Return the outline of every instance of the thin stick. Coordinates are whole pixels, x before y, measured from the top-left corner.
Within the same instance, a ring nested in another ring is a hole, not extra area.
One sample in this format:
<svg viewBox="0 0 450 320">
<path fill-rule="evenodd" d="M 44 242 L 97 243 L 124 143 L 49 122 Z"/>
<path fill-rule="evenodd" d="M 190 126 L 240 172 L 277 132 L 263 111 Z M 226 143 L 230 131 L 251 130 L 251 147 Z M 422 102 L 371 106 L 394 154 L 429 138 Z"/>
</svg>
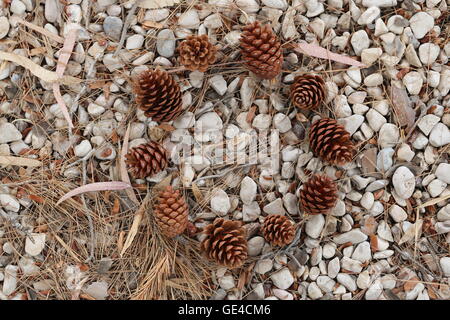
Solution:
<svg viewBox="0 0 450 320">
<path fill-rule="evenodd" d="M 91 5 L 92 1 L 87 1 L 87 5 L 84 18 L 85 20 L 85 28 L 88 29 L 90 22 L 90 17 Z"/>
<path fill-rule="evenodd" d="M 41 27 L 24 20 L 17 16 L 13 16 L 9 19 L 14 23 L 14 22 L 22 24 L 29 28 L 42 34 L 55 41 L 63 44 L 65 39 Z"/>
<path fill-rule="evenodd" d="M 303 221 L 301 221 L 298 225 L 296 234 L 294 240 L 282 251 L 286 252 L 289 251 L 292 247 L 296 246 L 300 240 L 302 227 L 303 223 Z"/>
<path fill-rule="evenodd" d="M 136 212 L 134 217 L 133 220 L 132 225 L 129 231 L 122 250 L 121 249 L 120 256 L 122 257 L 125 252 L 130 246 L 134 239 L 136 235 L 143 216 L 145 210 L 148 202 L 149 202 L 152 197 L 152 193 L 148 192 L 142 202 L 141 205 Z"/>
<path fill-rule="evenodd" d="M 198 182 L 198 181 L 212 178 L 216 178 L 221 177 L 234 170 L 239 168 L 243 168 L 248 166 L 252 166 L 256 164 L 253 163 L 249 163 L 251 164 L 245 164 L 241 166 L 230 168 L 230 169 L 223 172 L 219 174 L 215 175 L 213 175 L 202 177 L 199 178 L 192 182 L 194 183 Z"/>
<path fill-rule="evenodd" d="M 137 8 L 137 2 L 135 2 L 131 8 L 128 13 L 124 24 L 123 27 L 120 40 L 115 52 L 114 51 L 114 58 L 118 53 L 122 47 L 124 43 L 126 34 L 131 20 L 131 18 L 134 14 Z"/>
<path fill-rule="evenodd" d="M 394 245 L 393 244 L 393 248 L 404 258 L 412 262 L 418 266 L 422 271 L 431 275 L 436 279 L 439 278 L 434 273 L 426 268 L 420 263 L 411 257 L 409 253 L 408 253 L 403 250 L 401 250 L 398 246 Z"/>
<path fill-rule="evenodd" d="M 285 252 L 286 255 L 290 258 L 291 258 L 291 260 L 295 262 L 297 266 L 301 269 L 302 266 L 293 254 L 289 252 Z"/>
<path fill-rule="evenodd" d="M 55 233 L 53 231 L 52 234 L 54 237 L 66 250 L 77 262 L 81 263 L 81 261 L 69 246 Z"/>
<path fill-rule="evenodd" d="M 83 158 L 77 160 L 70 164 L 66 166 L 66 169 L 70 168 L 76 165 L 81 162 L 87 161 L 92 155 L 96 150 L 94 147 L 93 149 L 86 154 Z"/>
<path fill-rule="evenodd" d="M 95 247 L 94 242 L 94 228 L 92 218 L 90 212 L 87 207 L 84 195 L 85 194 L 81 194 L 81 198 L 84 206 L 86 210 L 86 215 L 88 219 L 90 236 L 90 241 L 91 239 L 90 246 L 90 253 L 89 257 L 85 260 L 85 263 L 87 263 L 92 260 L 93 260 L 94 256 L 94 251 Z M 86 161 L 85 159 L 82 163 L 82 178 L 83 180 L 81 184 L 86 185 L 87 178 L 86 169 Z"/>
</svg>

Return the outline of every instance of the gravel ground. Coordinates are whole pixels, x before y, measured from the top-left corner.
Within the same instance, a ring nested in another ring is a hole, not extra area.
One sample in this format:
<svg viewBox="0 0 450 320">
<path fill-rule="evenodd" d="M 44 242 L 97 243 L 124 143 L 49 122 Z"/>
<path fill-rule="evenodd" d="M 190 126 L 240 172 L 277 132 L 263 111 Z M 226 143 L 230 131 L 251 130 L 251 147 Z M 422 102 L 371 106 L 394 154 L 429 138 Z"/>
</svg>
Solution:
<svg viewBox="0 0 450 320">
<path fill-rule="evenodd" d="M 243 221 L 248 231 L 249 262 L 236 271 L 211 266 L 208 282 L 209 293 L 199 298 L 224 299 L 308 299 L 425 300 L 450 298 L 450 170 L 449 157 L 450 129 L 450 21 L 448 0 L 234 0 L 186 1 L 161 9 L 146 9 L 142 1 L 89 0 L 13 0 L 0 3 L 0 51 L 24 56 L 48 70 L 55 71 L 62 44 L 57 38 L 65 38 L 73 27 L 79 29 L 74 50 L 64 74 L 84 80 L 80 83 L 60 87 L 75 126 L 70 130 L 53 94 L 52 85 L 34 76 L 28 69 L 2 59 L 0 66 L 0 156 L 16 156 L 43 161 L 42 168 L 0 165 L 0 299 L 131 299 L 146 277 L 147 266 L 133 248 L 124 259 L 119 253 L 136 208 L 126 206 L 126 194 L 110 192 L 87 196 L 89 214 L 54 206 L 55 201 L 65 192 L 89 182 L 119 180 L 118 161 L 125 131 L 130 123 L 129 147 L 159 138 L 172 153 L 171 166 L 152 178 L 131 181 L 138 191 L 173 177 L 171 184 L 183 190 L 191 208 L 190 219 L 199 230 L 218 216 Z M 169 71 L 181 83 L 185 111 L 180 118 L 164 126 L 149 119 L 133 104 L 130 79 L 141 71 L 157 66 Z M 283 73 L 271 81 L 257 79 L 240 64 L 239 39 L 243 25 L 256 19 L 271 24 L 284 45 Z M 270 149 L 281 156 L 276 163 L 260 151 L 257 164 L 223 164 L 213 157 L 198 155 L 181 160 L 173 155 L 179 144 L 193 140 L 198 148 L 218 149 L 214 134 L 200 132 L 205 127 L 238 143 L 238 153 L 248 150 L 248 130 L 269 131 Z M 330 166 L 314 157 L 305 138 L 311 123 L 322 117 L 336 118 L 350 133 L 358 151 L 352 162 L 342 167 Z M 305 216 L 298 208 L 299 190 L 312 172 L 325 172 L 338 183 L 339 201 L 329 215 Z M 189 34 L 208 34 L 210 41 L 218 47 L 218 60 L 205 73 L 180 70 L 175 48 Z M 317 112 L 303 112 L 290 105 L 287 91 L 297 73 L 319 73 L 326 82 L 327 96 L 324 104 Z M 285 214 L 299 225 L 295 246 L 279 249 L 271 247 L 257 230 L 268 214 Z M 301 40 L 319 45 L 335 53 L 351 56 L 368 66 L 362 69 L 297 53 L 288 46 Z M 145 233 L 139 233 L 136 243 L 146 248 Z M 18 17 L 31 23 L 33 27 L 17 21 Z M 200 297 L 190 294 L 183 298 Z"/>
</svg>

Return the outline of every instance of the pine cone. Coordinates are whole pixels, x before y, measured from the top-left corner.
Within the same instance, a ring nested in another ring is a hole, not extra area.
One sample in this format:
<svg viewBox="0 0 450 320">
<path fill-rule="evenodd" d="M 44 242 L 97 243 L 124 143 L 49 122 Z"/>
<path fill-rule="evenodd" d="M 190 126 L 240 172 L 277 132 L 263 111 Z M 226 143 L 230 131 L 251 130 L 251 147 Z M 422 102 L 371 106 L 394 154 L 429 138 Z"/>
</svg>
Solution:
<svg viewBox="0 0 450 320">
<path fill-rule="evenodd" d="M 205 72 L 210 64 L 214 63 L 216 59 L 215 53 L 216 55 L 217 48 L 210 43 L 207 35 L 190 35 L 179 45 L 178 50 L 179 55 L 180 63 L 184 66 L 189 70 L 193 71 L 197 70 L 201 72 Z"/>
<path fill-rule="evenodd" d="M 297 76 L 294 81 L 290 88 L 290 98 L 293 103 L 297 108 L 304 109 L 317 109 L 320 105 L 324 99 L 325 95 L 325 85 L 324 81 L 320 76 L 316 75 L 310 75 L 306 74 L 306 75 Z"/>
<path fill-rule="evenodd" d="M 291 221 L 285 216 L 272 214 L 266 217 L 262 229 L 263 234 L 265 239 L 269 242 L 274 246 L 284 246 L 289 244 L 293 241 L 295 234 L 295 228 Z"/>
<path fill-rule="evenodd" d="M 181 194 L 179 190 L 174 190 L 171 186 L 167 186 L 164 190 L 160 192 L 156 200 L 156 203 L 154 207 L 154 215 L 161 232 L 166 236 L 172 238 L 184 232 L 187 226 L 189 209 L 182 194 Z"/>
<path fill-rule="evenodd" d="M 305 213 L 313 215 L 318 214 L 323 214 L 327 213 L 334 207 L 337 200 L 337 187 L 333 180 L 327 176 L 323 175 L 316 174 L 311 176 L 300 191 L 300 202 L 303 209 Z"/>
<path fill-rule="evenodd" d="M 136 96 L 136 101 L 137 105 L 140 109 L 145 111 L 145 115 L 155 121 L 167 122 L 172 120 L 179 116 L 183 112 L 182 108 L 181 91 L 179 86 L 175 81 L 173 77 L 168 73 L 159 69 L 149 70 L 141 72 L 133 84 L 133 89 Z"/>
<path fill-rule="evenodd" d="M 316 121 L 309 130 L 309 137 L 310 147 L 314 154 L 331 164 L 338 165 L 342 165 L 352 160 L 354 150 L 354 146 L 350 138 L 350 133 L 346 131 L 342 125 L 338 124 L 336 120 L 327 118 Z"/>
<path fill-rule="evenodd" d="M 240 43 L 242 57 L 246 64 L 247 68 L 258 76 L 264 79 L 271 79 L 277 76 L 281 71 L 283 59 L 281 44 L 269 25 L 261 26 L 260 21 L 256 21 L 245 26 L 242 33 Z"/>
<path fill-rule="evenodd" d="M 247 245 L 247 241 L 245 235 L 245 230 L 242 226 L 242 223 L 238 221 L 225 220 L 222 218 L 216 218 L 213 223 L 205 227 L 203 233 L 206 234 L 206 238 L 201 242 L 201 249 L 209 259 L 215 260 L 219 264 L 231 268 L 235 268 L 241 266 L 246 259 L 248 254 Z"/>
<path fill-rule="evenodd" d="M 145 178 L 153 175 L 165 169 L 168 163 L 168 157 L 166 149 L 163 146 L 156 142 L 152 141 L 146 144 L 142 144 L 129 150 L 126 156 L 125 155 L 126 160 L 125 161 L 131 174 L 136 178 L 144 179 Z"/>
</svg>

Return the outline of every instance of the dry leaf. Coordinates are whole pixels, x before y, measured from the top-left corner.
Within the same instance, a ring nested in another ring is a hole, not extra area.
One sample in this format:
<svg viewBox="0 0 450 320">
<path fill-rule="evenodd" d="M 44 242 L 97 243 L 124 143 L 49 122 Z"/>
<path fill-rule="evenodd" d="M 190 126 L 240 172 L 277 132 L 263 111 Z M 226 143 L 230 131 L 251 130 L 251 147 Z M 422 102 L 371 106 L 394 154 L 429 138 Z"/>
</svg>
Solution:
<svg viewBox="0 0 450 320">
<path fill-rule="evenodd" d="M 149 20 L 145 20 L 147 21 L 143 21 L 142 24 L 145 27 L 149 28 L 153 28 L 160 29 L 164 27 L 164 24 L 156 22 Z"/>
<path fill-rule="evenodd" d="M 247 123 L 251 124 L 255 116 L 257 107 L 256 106 L 252 106 L 248 112 L 247 114 L 246 121 Z"/>
<path fill-rule="evenodd" d="M 55 83 L 53 83 L 53 87 L 52 85 L 54 95 L 59 106 L 67 122 L 68 122 L 69 128 L 74 128 L 70 115 L 63 99 L 61 95 L 60 90 L 59 84 Z"/>
<path fill-rule="evenodd" d="M 364 225 L 361 229 L 362 231 L 368 235 L 374 235 L 378 224 L 373 216 L 369 216 L 365 221 Z"/>
<path fill-rule="evenodd" d="M 406 134 L 408 135 L 409 131 L 413 128 L 415 121 L 415 113 L 412 107 L 412 103 L 405 89 L 403 88 L 401 89 L 394 86 L 391 86 L 390 90 L 389 90 L 393 108 L 398 122 L 401 127 L 406 126 Z"/>
<path fill-rule="evenodd" d="M 420 281 L 420 279 L 416 277 L 412 277 L 412 278 L 406 281 L 405 280 L 404 289 L 405 291 L 409 291 L 413 290 Z"/>
<path fill-rule="evenodd" d="M 248 284 L 251 279 L 252 272 L 255 265 L 255 262 L 254 262 L 248 266 L 245 270 L 241 271 L 241 273 L 239 277 L 238 283 L 236 288 L 237 288 L 240 290 L 242 290 L 246 284 Z"/>
<path fill-rule="evenodd" d="M 180 3 L 180 1 L 178 0 L 137 0 L 137 6 L 141 8 L 148 9 L 155 9 L 173 6 L 174 5 Z"/>
<path fill-rule="evenodd" d="M 68 76 L 59 77 L 56 72 L 53 72 L 46 69 L 33 62 L 33 61 L 23 56 L 12 53 L 8 53 L 6 52 L 0 51 L 0 60 L 5 60 L 13 62 L 23 67 L 28 70 L 34 75 L 39 78 L 47 82 L 54 83 L 60 82 L 61 84 L 68 85 L 80 83 L 82 80 L 74 77 Z"/>
<path fill-rule="evenodd" d="M 114 199 L 114 204 L 112 210 L 112 214 L 116 214 L 115 215 L 119 213 L 120 211 L 120 200 L 117 198 Z"/>
<path fill-rule="evenodd" d="M 378 239 L 376 235 L 372 234 L 371 236 L 370 234 L 370 243 L 371 251 L 374 252 L 378 251 Z"/>
<path fill-rule="evenodd" d="M 171 125 L 170 125 L 166 123 L 163 123 L 157 126 L 157 127 L 164 130 L 164 131 L 171 132 L 177 129 Z"/>
<path fill-rule="evenodd" d="M 44 199 L 42 197 L 32 194 L 31 194 L 28 196 L 32 201 L 42 204 L 44 203 Z"/>
<path fill-rule="evenodd" d="M 56 69 L 56 73 L 58 77 L 62 77 L 67 65 L 74 47 L 78 32 L 78 29 L 71 29 L 68 34 L 67 38 L 65 40 L 63 48 L 61 50 Z M 66 105 L 62 97 L 60 92 L 59 83 L 55 82 L 53 85 L 53 92 L 59 106 L 70 128 L 74 127 L 69 113 Z"/>
<path fill-rule="evenodd" d="M 88 84 L 88 87 L 92 89 L 96 89 L 103 88 L 107 82 L 106 80 L 98 80 L 93 82 L 92 82 Z"/>
<path fill-rule="evenodd" d="M 367 66 L 360 62 L 347 56 L 340 55 L 332 52 L 326 49 L 314 44 L 310 44 L 304 41 L 300 41 L 299 43 L 295 44 L 294 49 L 295 50 L 300 53 L 319 58 L 324 59 L 332 60 L 341 63 L 362 68 L 366 68 Z"/>
<path fill-rule="evenodd" d="M 131 185 L 131 183 L 126 166 L 125 159 L 125 155 L 127 154 L 128 150 L 128 146 L 130 130 L 130 124 L 129 124 L 125 133 L 124 139 L 122 147 L 120 154 L 120 171 L 121 179 L 122 181 Z M 133 190 L 134 189 L 126 189 L 126 192 L 129 198 L 137 205 L 139 205 L 139 202 Z"/>
<path fill-rule="evenodd" d="M 20 157 L 10 156 L 0 156 L 0 165 L 10 165 L 21 166 L 34 167 L 41 166 L 42 162 L 37 160 Z"/>
<path fill-rule="evenodd" d="M 31 49 L 29 55 L 32 56 L 44 54 L 46 51 L 47 53 L 47 48 L 43 47 L 37 47 L 39 48 L 35 48 Z"/>
<path fill-rule="evenodd" d="M 417 236 L 418 237 L 420 237 L 422 230 L 423 219 L 418 219 L 417 221 L 408 228 L 400 240 L 398 244 L 400 245 L 413 239 Z"/>
<path fill-rule="evenodd" d="M 126 239 L 124 244 L 122 250 L 120 250 L 120 256 L 122 257 L 126 250 L 129 248 L 133 241 L 136 235 L 143 216 L 143 213 L 146 209 L 147 204 L 151 198 L 151 194 L 150 192 L 146 194 L 146 195 L 135 215 L 133 219 L 132 225 Z"/>
<path fill-rule="evenodd" d="M 127 183 L 120 181 L 113 181 L 109 182 L 100 182 L 88 184 L 77 188 L 67 193 L 62 197 L 58 201 L 56 204 L 57 205 L 66 200 L 76 195 L 83 193 L 96 191 L 115 190 L 121 190 L 129 188 L 131 188 L 131 185 Z"/>
<path fill-rule="evenodd" d="M 374 147 L 364 151 L 361 160 L 363 173 L 367 174 L 371 174 L 376 172 L 376 165 L 377 149 L 378 148 Z"/>
<path fill-rule="evenodd" d="M 124 239 L 125 235 L 125 231 L 120 231 L 119 234 L 117 242 L 117 248 L 119 252 L 121 252 L 123 248 Z"/>
<path fill-rule="evenodd" d="M 195 198 L 198 204 L 202 203 L 203 201 L 203 197 L 201 192 L 197 185 L 193 182 L 192 185 L 192 190 Z"/>
</svg>

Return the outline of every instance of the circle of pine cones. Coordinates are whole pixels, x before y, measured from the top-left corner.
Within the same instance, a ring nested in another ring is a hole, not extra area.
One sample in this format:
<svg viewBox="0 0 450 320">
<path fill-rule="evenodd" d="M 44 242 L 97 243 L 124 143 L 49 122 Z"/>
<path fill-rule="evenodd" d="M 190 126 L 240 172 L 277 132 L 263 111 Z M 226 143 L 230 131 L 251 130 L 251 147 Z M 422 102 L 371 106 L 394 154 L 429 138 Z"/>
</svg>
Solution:
<svg viewBox="0 0 450 320">
<path fill-rule="evenodd" d="M 271 79 L 277 76 L 281 72 L 281 68 L 283 61 L 283 56 L 281 48 L 281 43 L 269 25 L 261 25 L 259 21 L 256 21 L 245 26 L 241 35 L 240 44 L 242 57 L 247 68 L 258 76 L 264 79 Z"/>
<path fill-rule="evenodd" d="M 182 41 L 178 48 L 179 58 L 180 63 L 184 66 L 189 70 L 193 71 L 197 70 L 201 72 L 205 72 L 207 70 L 208 66 L 214 63 L 216 59 L 216 54 L 217 48 L 209 42 L 207 35 L 191 35 L 186 38 L 186 40 Z"/>
<path fill-rule="evenodd" d="M 152 141 L 146 144 L 142 144 L 129 150 L 125 157 L 125 162 L 128 166 L 128 170 L 134 178 L 143 179 L 152 176 L 157 173 L 165 169 L 168 163 L 168 155 L 166 149 L 160 144 L 156 142 Z"/>
<path fill-rule="evenodd" d="M 294 81 L 290 88 L 290 98 L 293 103 L 297 108 L 310 110 L 313 109 L 317 109 L 323 101 L 325 97 L 325 83 L 321 76 L 315 75 L 311 75 L 307 74 L 305 75 L 297 76 Z"/>
<path fill-rule="evenodd" d="M 183 196 L 179 190 L 174 190 L 172 186 L 168 186 L 158 194 L 154 208 L 154 215 L 161 232 L 166 236 L 172 238 L 184 232 L 188 224 L 188 218 L 189 208 Z"/>
<path fill-rule="evenodd" d="M 171 75 L 165 71 L 158 69 L 153 70 L 148 70 L 141 72 L 133 84 L 133 88 L 135 95 L 136 104 L 141 110 L 145 111 L 145 115 L 155 121 L 168 122 L 178 117 L 183 112 L 180 86 L 179 86 Z"/>
<path fill-rule="evenodd" d="M 206 226 L 203 232 L 206 236 L 204 240 L 201 243 L 201 251 L 204 252 L 208 259 L 213 260 L 218 264 L 230 268 L 235 268 L 241 266 L 247 258 L 248 254 L 247 242 L 245 234 L 245 230 L 242 226 L 242 222 L 238 221 L 226 220 L 222 218 L 216 218 L 212 224 Z"/>
<path fill-rule="evenodd" d="M 168 72 L 158 69 L 142 71 L 132 84 L 137 107 L 144 111 L 145 115 L 155 121 L 166 122 L 174 120 L 183 112 L 180 86 Z M 242 58 L 247 69 L 262 79 L 273 79 L 281 73 L 283 58 L 281 42 L 268 24 L 263 25 L 258 21 L 246 25 L 241 35 L 240 44 Z M 248 256 L 246 233 L 241 221 L 226 220 L 222 218 L 217 218 L 203 229 L 204 237 L 200 245 L 200 249 L 206 257 L 223 266 L 234 268 L 242 266 Z M 352 160 L 354 148 L 348 131 L 334 119 L 325 118 L 314 123 L 309 130 L 310 149 L 318 157 L 334 165 L 342 165 Z M 156 222 L 162 233 L 168 237 L 174 237 L 183 233 L 189 226 L 188 216 L 189 208 L 181 192 L 169 186 L 158 193 L 153 210 Z M 326 175 L 315 174 L 305 183 L 300 191 L 300 207 L 308 214 L 326 214 L 334 207 L 337 200 L 337 188 L 335 182 Z M 156 142 L 150 142 L 131 149 L 126 156 L 126 163 L 131 174 L 136 178 L 146 178 L 164 170 L 168 163 L 168 155 L 163 146 Z M 210 43 L 207 35 L 191 35 L 181 42 L 177 49 L 180 64 L 190 71 L 205 72 L 216 60 L 217 47 Z M 317 109 L 325 99 L 325 82 L 319 75 L 307 75 L 296 76 L 290 88 L 290 99 L 297 108 L 308 110 Z M 295 236 L 295 224 L 284 215 L 269 215 L 265 219 L 261 230 L 266 241 L 275 246 L 284 246 L 292 243 Z"/>
<path fill-rule="evenodd" d="M 262 228 L 262 232 L 264 237 L 271 245 L 276 246 L 284 246 L 289 244 L 293 241 L 295 234 L 295 228 L 291 221 L 284 215 L 279 215 L 273 214 L 266 217 L 263 224 Z"/>
<path fill-rule="evenodd" d="M 328 118 L 324 118 L 317 121 L 312 125 L 309 131 L 309 139 L 310 147 L 314 154 L 324 160 L 334 165 L 342 165 L 352 160 L 354 152 L 354 147 L 353 143 L 350 139 L 350 134 L 342 125 L 338 124 L 336 120 Z"/>
<path fill-rule="evenodd" d="M 301 207 L 305 213 L 312 215 L 319 214 L 325 214 L 329 212 L 335 205 L 337 200 L 337 187 L 335 183 L 331 178 L 326 175 L 319 174 L 315 174 L 310 177 L 307 182 L 303 184 L 303 189 L 300 190 L 300 201 Z"/>
</svg>

